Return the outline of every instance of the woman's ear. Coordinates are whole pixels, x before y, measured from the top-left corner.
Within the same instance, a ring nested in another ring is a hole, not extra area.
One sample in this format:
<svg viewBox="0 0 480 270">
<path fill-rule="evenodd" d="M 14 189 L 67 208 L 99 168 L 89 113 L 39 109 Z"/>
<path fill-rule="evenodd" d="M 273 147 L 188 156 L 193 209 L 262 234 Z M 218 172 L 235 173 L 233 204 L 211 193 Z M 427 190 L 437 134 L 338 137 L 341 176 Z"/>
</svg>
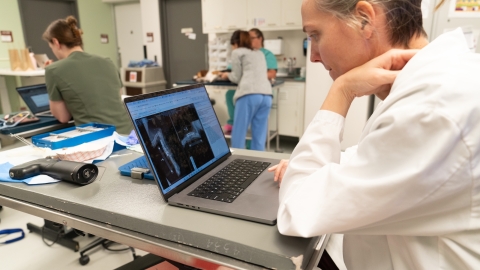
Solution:
<svg viewBox="0 0 480 270">
<path fill-rule="evenodd" d="M 374 7 L 369 2 L 363 1 L 359 1 L 356 5 L 355 10 L 355 14 L 358 19 L 359 17 L 361 28 L 360 26 L 360 30 L 363 36 L 367 39 L 371 38 L 374 28 L 376 16 L 376 13 Z"/>
<path fill-rule="evenodd" d="M 52 38 L 51 42 L 54 46 L 58 48 L 60 45 L 59 41 L 55 38 Z"/>
</svg>

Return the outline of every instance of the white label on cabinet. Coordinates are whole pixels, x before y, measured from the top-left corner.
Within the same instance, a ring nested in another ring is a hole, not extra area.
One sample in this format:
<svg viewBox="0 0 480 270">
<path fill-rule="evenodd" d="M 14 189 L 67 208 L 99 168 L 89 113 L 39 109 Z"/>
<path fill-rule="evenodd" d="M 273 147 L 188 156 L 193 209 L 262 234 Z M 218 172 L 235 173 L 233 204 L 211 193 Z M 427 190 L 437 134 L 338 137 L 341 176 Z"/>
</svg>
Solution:
<svg viewBox="0 0 480 270">
<path fill-rule="evenodd" d="M 193 32 L 193 28 L 181 28 L 181 33 L 188 34 Z"/>
<path fill-rule="evenodd" d="M 266 23 L 265 18 L 254 18 L 254 26 L 259 26 L 257 27 L 264 26 L 265 26 Z"/>
<path fill-rule="evenodd" d="M 137 72 L 133 71 L 130 71 L 129 76 L 129 81 L 132 82 L 136 82 L 137 80 Z"/>
</svg>

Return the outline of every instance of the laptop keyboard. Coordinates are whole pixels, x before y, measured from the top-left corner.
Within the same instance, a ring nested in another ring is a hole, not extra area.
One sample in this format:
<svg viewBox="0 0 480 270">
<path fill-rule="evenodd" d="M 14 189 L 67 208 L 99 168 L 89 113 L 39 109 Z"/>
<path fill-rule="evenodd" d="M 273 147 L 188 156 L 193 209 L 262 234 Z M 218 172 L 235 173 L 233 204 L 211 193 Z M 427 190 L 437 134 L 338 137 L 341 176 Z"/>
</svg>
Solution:
<svg viewBox="0 0 480 270">
<path fill-rule="evenodd" d="M 192 191 L 188 195 L 202 198 L 231 203 L 267 168 L 271 163 L 266 162 L 238 159 L 236 159 Z"/>
</svg>

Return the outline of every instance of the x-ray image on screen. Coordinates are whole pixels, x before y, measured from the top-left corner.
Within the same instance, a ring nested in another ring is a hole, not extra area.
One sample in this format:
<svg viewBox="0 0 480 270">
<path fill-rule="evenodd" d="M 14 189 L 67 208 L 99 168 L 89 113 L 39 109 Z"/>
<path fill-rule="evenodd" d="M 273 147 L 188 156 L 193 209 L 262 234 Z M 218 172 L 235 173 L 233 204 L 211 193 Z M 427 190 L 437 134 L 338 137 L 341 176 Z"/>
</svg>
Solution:
<svg viewBox="0 0 480 270">
<path fill-rule="evenodd" d="M 194 105 L 190 104 L 185 106 L 135 120 L 140 132 L 144 138 L 150 138 L 144 144 L 149 151 L 152 162 L 157 171 L 161 185 L 165 189 L 214 158 L 214 155 L 207 138 L 204 129 Z"/>
</svg>

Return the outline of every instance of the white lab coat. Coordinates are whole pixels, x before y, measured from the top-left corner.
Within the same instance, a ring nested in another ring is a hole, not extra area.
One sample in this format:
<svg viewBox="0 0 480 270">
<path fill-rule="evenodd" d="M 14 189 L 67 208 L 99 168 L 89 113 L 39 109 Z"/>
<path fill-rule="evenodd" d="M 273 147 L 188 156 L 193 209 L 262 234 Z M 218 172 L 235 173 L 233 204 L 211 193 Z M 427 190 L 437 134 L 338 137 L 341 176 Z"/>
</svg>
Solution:
<svg viewBox="0 0 480 270">
<path fill-rule="evenodd" d="M 480 269 L 480 54 L 470 53 L 461 30 L 457 29 L 439 37 L 414 56 L 399 74 L 392 87 L 390 94 L 377 108 L 365 126 L 358 146 L 345 152 L 345 157 L 339 165 L 341 149 L 340 144 L 344 122 L 344 117 L 329 111 L 319 111 L 292 154 L 290 162 L 280 189 L 280 205 L 278 213 L 278 229 L 282 234 L 307 237 L 333 233 L 344 233 L 344 258 L 346 266 L 351 269 Z"/>
</svg>

